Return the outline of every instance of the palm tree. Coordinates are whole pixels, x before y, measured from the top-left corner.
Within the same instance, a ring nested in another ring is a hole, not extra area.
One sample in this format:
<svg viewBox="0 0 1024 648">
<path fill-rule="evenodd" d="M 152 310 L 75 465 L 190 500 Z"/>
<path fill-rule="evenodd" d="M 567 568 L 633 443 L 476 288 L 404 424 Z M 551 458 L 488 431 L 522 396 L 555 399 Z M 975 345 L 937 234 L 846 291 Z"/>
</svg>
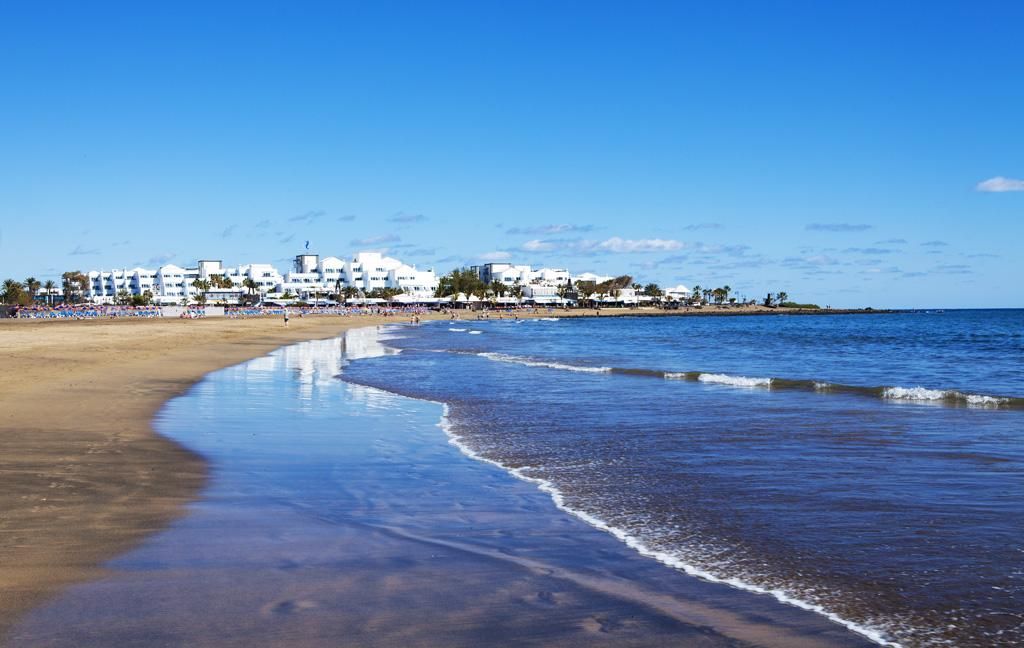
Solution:
<svg viewBox="0 0 1024 648">
<path fill-rule="evenodd" d="M 780 305 L 785 302 L 789 299 L 788 293 L 782 292 L 777 293 L 776 299 Z"/>
<path fill-rule="evenodd" d="M 3 282 L 3 291 L 2 295 L 3 303 L 10 304 L 18 304 L 23 296 L 23 287 L 21 283 L 13 279 L 8 279 Z"/>
<path fill-rule="evenodd" d="M 726 285 L 722 287 L 723 293 L 723 301 L 724 301 L 728 300 L 729 294 L 731 291 L 731 287 L 728 285 Z"/>
<path fill-rule="evenodd" d="M 250 295 L 255 296 L 256 292 L 259 287 L 256 281 L 250 277 L 246 277 L 242 282 L 243 287 L 247 289 Z"/>
<path fill-rule="evenodd" d="M 200 293 L 196 301 L 201 304 L 205 304 L 206 300 L 206 293 L 211 289 L 211 282 L 206 280 L 198 279 L 198 278 L 192 282 L 192 286 L 196 288 Z"/>
<path fill-rule="evenodd" d="M 35 297 L 41 287 L 41 283 L 37 279 L 33 277 L 28 277 L 23 283 L 28 292 L 30 298 L 34 303 Z"/>
<path fill-rule="evenodd" d="M 47 303 L 48 305 L 52 304 L 52 292 L 56 287 L 55 282 L 51 280 L 47 280 L 43 286 L 46 291 L 47 295 Z"/>
</svg>

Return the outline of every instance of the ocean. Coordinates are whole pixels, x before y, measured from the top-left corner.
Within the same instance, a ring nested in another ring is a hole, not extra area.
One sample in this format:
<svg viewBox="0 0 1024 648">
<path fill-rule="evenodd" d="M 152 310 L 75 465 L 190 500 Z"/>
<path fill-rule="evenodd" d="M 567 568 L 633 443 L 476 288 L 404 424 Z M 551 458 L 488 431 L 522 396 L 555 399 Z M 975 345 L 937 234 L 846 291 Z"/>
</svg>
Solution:
<svg viewBox="0 0 1024 648">
<path fill-rule="evenodd" d="M 642 553 L 680 570 L 818 612 L 882 643 L 919 646 L 1024 646 L 1024 310 L 817 316 L 701 317 L 465 320 L 385 328 L 385 344 L 399 352 L 351 360 L 342 375 L 345 380 L 447 405 L 447 431 L 466 454 L 498 465 L 547 492 L 557 505 Z"/>
</svg>

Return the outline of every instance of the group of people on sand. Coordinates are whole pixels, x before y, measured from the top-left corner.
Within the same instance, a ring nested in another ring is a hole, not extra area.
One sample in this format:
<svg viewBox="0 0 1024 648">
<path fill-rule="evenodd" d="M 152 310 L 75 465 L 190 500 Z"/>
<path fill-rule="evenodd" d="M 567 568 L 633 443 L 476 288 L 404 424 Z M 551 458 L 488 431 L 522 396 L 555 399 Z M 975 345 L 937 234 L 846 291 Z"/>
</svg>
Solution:
<svg viewBox="0 0 1024 648">
<path fill-rule="evenodd" d="M 157 318 L 162 317 L 162 312 L 159 306 L 135 306 L 88 304 L 62 304 L 53 305 L 16 306 L 11 317 L 22 319 L 70 319 L 74 320 L 113 318 Z"/>
</svg>

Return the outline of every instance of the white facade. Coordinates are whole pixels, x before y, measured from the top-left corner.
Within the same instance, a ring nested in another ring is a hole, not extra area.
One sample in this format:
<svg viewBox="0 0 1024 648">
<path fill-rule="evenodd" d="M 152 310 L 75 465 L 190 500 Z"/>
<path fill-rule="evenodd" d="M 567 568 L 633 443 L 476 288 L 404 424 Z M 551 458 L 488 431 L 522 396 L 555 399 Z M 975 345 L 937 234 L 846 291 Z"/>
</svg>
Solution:
<svg viewBox="0 0 1024 648">
<path fill-rule="evenodd" d="M 555 286 L 568 283 L 570 278 L 569 271 L 564 269 L 542 268 L 534 271 L 530 265 L 516 265 L 505 263 L 490 263 L 480 266 L 472 266 L 471 268 L 484 283 L 490 284 L 496 281 L 509 286 L 519 284 L 524 286 L 532 284 L 541 284 Z"/>
<path fill-rule="evenodd" d="M 573 284 L 583 281 L 592 281 L 598 284 L 614 280 L 616 277 L 599 275 L 594 273 L 586 272 L 572 277 Z"/>
<path fill-rule="evenodd" d="M 665 298 L 674 301 L 683 301 L 689 299 L 691 292 L 686 286 L 681 284 L 671 288 L 666 288 L 664 291 Z"/>
<path fill-rule="evenodd" d="M 246 294 L 256 293 L 260 297 L 289 294 L 302 299 L 315 298 L 353 288 L 365 295 L 376 289 L 396 289 L 418 299 L 433 297 L 438 281 L 433 270 L 419 270 L 396 259 L 372 252 L 360 252 L 347 261 L 328 256 L 321 261 L 317 255 L 298 255 L 294 269 L 283 275 L 271 264 L 250 264 L 225 268 L 220 260 L 200 260 L 194 268 L 184 268 L 171 264 L 152 270 L 141 268 L 88 272 L 89 286 L 85 293 L 86 298 L 96 303 L 113 303 L 122 291 L 132 295 L 142 295 L 149 290 L 156 304 L 180 304 L 185 300 L 194 301 L 202 291 L 194 283 L 204 281 L 210 285 L 205 291 L 208 302 L 236 302 Z M 248 279 L 256 285 L 253 289 L 245 285 Z M 230 286 L 214 286 L 214 281 L 223 284 L 230 282 Z"/>
</svg>

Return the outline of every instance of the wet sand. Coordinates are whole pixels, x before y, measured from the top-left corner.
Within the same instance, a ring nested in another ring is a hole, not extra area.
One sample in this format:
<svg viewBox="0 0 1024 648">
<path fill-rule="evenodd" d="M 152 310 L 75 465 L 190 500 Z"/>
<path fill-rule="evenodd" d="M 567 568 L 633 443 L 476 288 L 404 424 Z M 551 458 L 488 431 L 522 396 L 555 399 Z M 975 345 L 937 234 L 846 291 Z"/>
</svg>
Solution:
<svg viewBox="0 0 1024 648">
<path fill-rule="evenodd" d="M 292 319 L 287 330 L 278 318 L 185 320 L 107 320 L 62 322 L 0 321 L 0 394 L 4 394 L 0 424 L 0 640 L 18 618 L 71 584 L 104 578 L 109 570 L 102 563 L 134 547 L 178 518 L 207 481 L 206 465 L 198 455 L 153 432 L 150 421 L 167 400 L 182 393 L 209 372 L 257 357 L 292 341 L 333 337 L 348 328 L 396 320 L 383 318 L 322 316 Z M 609 314 L 633 315 L 636 311 L 605 311 Z"/>
<path fill-rule="evenodd" d="M 206 480 L 205 464 L 198 456 L 152 431 L 151 420 L 166 400 L 182 393 L 206 373 L 264 354 L 288 342 L 334 336 L 346 328 L 376 323 L 376 317 L 293 317 L 287 330 L 279 318 L 258 319 L 42 321 L 0 320 L 0 389 L 3 405 L 0 420 L 0 637 L 19 615 L 70 583 L 101 577 L 105 571 L 97 565 L 134 545 L 181 514 L 183 504 L 194 497 Z"/>
<path fill-rule="evenodd" d="M 699 581 L 640 556 L 615 539 L 556 509 L 546 494 L 494 467 L 462 456 L 437 426 L 442 406 L 343 383 L 336 378 L 343 351 L 355 347 L 351 334 L 344 345 L 333 339 L 287 347 L 268 356 L 214 373 L 158 413 L 155 429 L 204 455 L 210 462 L 211 479 L 185 517 L 108 564 L 106 577 L 73 587 L 27 615 L 11 631 L 10 646 L 405 646 L 554 645 L 577 646 L 865 646 L 867 642 L 822 618 L 763 597 Z"/>
</svg>

